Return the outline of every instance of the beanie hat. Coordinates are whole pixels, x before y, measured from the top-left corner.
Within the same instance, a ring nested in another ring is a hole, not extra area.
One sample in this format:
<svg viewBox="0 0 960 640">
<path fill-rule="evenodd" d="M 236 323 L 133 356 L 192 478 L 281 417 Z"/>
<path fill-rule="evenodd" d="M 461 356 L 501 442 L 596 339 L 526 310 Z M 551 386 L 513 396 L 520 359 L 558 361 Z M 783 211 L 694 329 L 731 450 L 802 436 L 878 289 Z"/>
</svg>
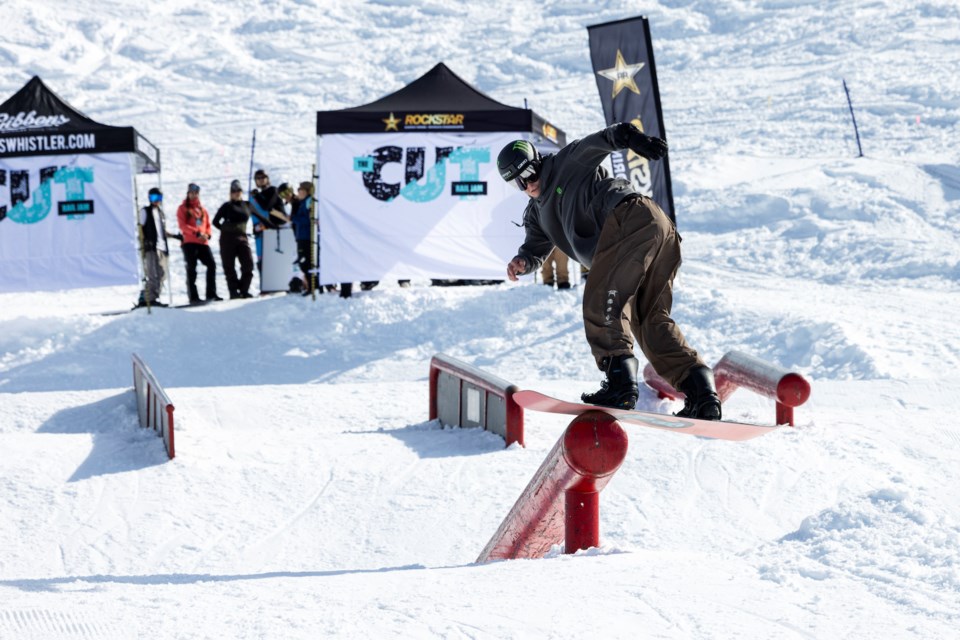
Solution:
<svg viewBox="0 0 960 640">
<path fill-rule="evenodd" d="M 152 187 L 148 192 L 148 195 L 161 195 L 162 197 L 162 193 L 160 189 L 156 187 Z"/>
<path fill-rule="evenodd" d="M 277 189 L 278 194 L 282 197 L 286 197 L 287 196 L 292 195 L 292 189 L 288 183 L 284 182 L 279 185 Z"/>
<path fill-rule="evenodd" d="M 243 190 L 242 186 L 239 180 L 235 179 L 230 183 L 230 192 L 242 192 Z"/>
<path fill-rule="evenodd" d="M 256 171 L 254 175 L 255 178 L 265 177 L 269 177 L 267 173 L 261 168 Z"/>
<path fill-rule="evenodd" d="M 188 192 L 193 192 L 200 193 L 200 186 L 194 183 L 190 183 L 188 186 Z"/>
</svg>

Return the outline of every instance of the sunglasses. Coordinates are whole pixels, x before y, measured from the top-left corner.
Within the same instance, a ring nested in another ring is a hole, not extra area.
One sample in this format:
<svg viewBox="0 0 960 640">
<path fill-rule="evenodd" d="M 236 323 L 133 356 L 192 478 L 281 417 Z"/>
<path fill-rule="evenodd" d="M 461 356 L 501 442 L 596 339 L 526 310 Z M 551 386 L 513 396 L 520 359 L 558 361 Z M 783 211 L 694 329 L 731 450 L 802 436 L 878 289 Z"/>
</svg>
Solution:
<svg viewBox="0 0 960 640">
<path fill-rule="evenodd" d="M 533 165 L 529 164 L 514 178 L 514 182 L 521 191 L 526 191 L 527 186 L 531 183 L 535 182 L 539 179 L 539 175 Z"/>
<path fill-rule="evenodd" d="M 162 194 L 149 194 L 149 200 L 151 203 L 155 203 L 163 201 L 162 200 Z"/>
</svg>

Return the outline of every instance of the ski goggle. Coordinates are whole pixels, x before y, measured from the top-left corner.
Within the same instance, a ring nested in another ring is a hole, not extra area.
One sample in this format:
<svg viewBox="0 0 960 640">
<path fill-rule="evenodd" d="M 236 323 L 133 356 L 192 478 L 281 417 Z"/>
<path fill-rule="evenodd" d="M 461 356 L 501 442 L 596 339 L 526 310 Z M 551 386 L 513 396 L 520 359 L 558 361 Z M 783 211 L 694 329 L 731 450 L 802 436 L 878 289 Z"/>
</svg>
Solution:
<svg viewBox="0 0 960 640">
<path fill-rule="evenodd" d="M 148 195 L 150 203 L 155 203 L 162 202 L 162 194 L 161 194 L 152 193 Z"/>
<path fill-rule="evenodd" d="M 539 179 L 539 175 L 533 163 L 530 163 L 522 169 L 518 175 L 514 178 L 514 182 L 521 191 L 525 191 L 527 187 L 530 183 L 535 182 Z"/>
</svg>

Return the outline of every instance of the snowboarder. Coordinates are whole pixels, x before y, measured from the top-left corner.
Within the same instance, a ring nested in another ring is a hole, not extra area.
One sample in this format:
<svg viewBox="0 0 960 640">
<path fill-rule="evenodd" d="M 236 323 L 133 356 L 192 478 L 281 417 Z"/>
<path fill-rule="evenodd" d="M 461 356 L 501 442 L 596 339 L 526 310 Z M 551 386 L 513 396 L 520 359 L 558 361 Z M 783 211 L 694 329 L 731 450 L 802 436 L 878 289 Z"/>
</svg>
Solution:
<svg viewBox="0 0 960 640">
<path fill-rule="evenodd" d="M 530 141 L 518 140 L 505 145 L 496 161 L 503 180 L 513 183 L 531 198 L 524 213 L 525 241 L 507 267 L 507 277 L 512 281 L 537 269 L 555 246 L 591 270 L 583 293 L 583 314 L 586 337 L 599 368 L 606 373 L 599 392 L 582 394 L 584 403 L 634 409 L 638 396 L 638 362 L 633 353 L 634 337 L 654 369 L 676 388 L 686 393 L 685 405 L 678 416 L 714 420 L 722 418 L 712 372 L 686 340 L 671 316 L 673 280 L 681 263 L 680 238 L 672 222 L 652 199 L 636 193 L 629 181 L 609 177 L 601 162 L 614 150 L 628 149 L 649 160 L 658 160 L 667 153 L 666 141 L 645 135 L 631 123 L 619 123 L 571 143 L 555 154 L 542 156 Z"/>
</svg>

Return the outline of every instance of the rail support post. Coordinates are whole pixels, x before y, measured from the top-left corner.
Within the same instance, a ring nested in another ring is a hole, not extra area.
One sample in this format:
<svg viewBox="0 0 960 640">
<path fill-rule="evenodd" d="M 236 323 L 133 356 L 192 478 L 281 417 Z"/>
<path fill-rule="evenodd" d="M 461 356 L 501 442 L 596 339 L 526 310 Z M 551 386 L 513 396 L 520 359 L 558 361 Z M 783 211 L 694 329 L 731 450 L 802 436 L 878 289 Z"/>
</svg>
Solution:
<svg viewBox="0 0 960 640">
<path fill-rule="evenodd" d="M 483 562 L 498 559 L 541 558 L 556 544 L 563 542 L 565 554 L 599 546 L 599 495 L 625 459 L 628 445 L 626 433 L 618 421 L 604 412 L 588 411 L 574 419 L 548 455 L 507 516 L 476 561 Z"/>
</svg>

